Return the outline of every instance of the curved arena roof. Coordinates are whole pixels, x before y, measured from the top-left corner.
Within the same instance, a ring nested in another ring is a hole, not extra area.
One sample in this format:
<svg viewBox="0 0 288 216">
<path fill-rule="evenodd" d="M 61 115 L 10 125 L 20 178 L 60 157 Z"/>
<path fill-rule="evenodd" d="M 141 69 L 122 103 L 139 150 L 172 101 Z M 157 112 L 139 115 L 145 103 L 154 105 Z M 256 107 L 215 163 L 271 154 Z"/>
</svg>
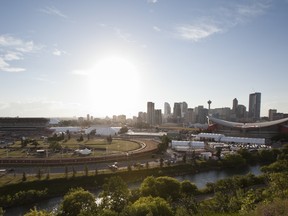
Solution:
<svg viewBox="0 0 288 216">
<path fill-rule="evenodd" d="M 215 123 L 223 126 L 232 128 L 247 129 L 260 128 L 272 126 L 280 124 L 287 122 L 288 122 L 288 118 L 281 119 L 277 120 L 264 122 L 252 123 L 246 123 L 232 122 L 219 119 L 215 118 L 211 116 L 208 116 L 209 120 L 210 120 Z"/>
</svg>

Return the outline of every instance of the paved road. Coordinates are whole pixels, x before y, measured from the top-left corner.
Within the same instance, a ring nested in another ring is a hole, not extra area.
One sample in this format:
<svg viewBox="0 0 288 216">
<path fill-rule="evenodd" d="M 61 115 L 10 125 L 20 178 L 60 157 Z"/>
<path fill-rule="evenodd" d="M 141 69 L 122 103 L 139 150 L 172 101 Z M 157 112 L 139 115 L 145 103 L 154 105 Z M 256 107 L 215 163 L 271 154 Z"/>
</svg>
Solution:
<svg viewBox="0 0 288 216">
<path fill-rule="evenodd" d="M 89 171 L 101 170 L 108 169 L 110 165 L 114 163 L 112 162 L 105 162 L 103 163 L 99 163 L 83 165 L 84 164 L 80 165 L 74 164 L 76 165 L 58 166 L 24 166 L 19 167 L 13 166 L 0 166 L 0 169 L 6 169 L 8 172 L 11 168 L 10 172 L 6 173 L 6 175 L 17 175 L 21 174 L 22 175 L 24 171 L 28 176 L 30 175 L 34 175 L 39 172 L 39 168 L 44 174 L 44 175 L 48 172 L 52 174 L 63 173 L 65 173 L 66 166 L 68 168 L 68 172 L 73 172 L 73 167 L 76 172 L 84 172 L 85 168 L 85 166 L 87 166 Z M 156 158 L 136 159 L 128 159 L 124 161 L 117 161 L 120 170 L 121 169 L 127 168 L 128 165 L 141 164 L 145 166 L 146 162 L 148 162 L 150 167 L 159 166 L 159 159 L 160 157 Z M 164 155 L 163 158 L 164 160 L 168 158 L 169 156 Z"/>
</svg>

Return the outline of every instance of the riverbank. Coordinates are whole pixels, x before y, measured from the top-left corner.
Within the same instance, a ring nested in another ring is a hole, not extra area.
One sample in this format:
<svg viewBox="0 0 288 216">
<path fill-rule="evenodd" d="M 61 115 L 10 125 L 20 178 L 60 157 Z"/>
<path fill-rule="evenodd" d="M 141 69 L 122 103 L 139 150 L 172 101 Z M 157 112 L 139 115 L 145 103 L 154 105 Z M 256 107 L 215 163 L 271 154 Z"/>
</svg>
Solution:
<svg viewBox="0 0 288 216">
<path fill-rule="evenodd" d="M 200 192 L 195 197 L 196 201 L 201 201 L 205 199 L 213 197 L 214 191 L 207 191 L 205 183 L 207 182 L 211 183 L 216 184 L 216 182 L 220 180 L 238 176 L 242 178 L 246 178 L 246 174 L 250 173 L 256 176 L 260 173 L 260 165 L 245 167 L 238 169 L 220 169 L 190 173 L 191 174 L 177 175 L 173 175 L 175 179 L 181 182 L 185 180 L 190 181 L 196 185 Z M 34 203 L 30 203 L 25 205 L 17 206 L 6 208 L 6 212 L 5 216 L 23 215 L 35 206 L 40 210 L 54 211 L 58 209 L 59 204 L 64 196 L 60 195 L 40 200 Z M 127 182 L 129 189 L 138 189 L 143 181 L 144 180 L 140 180 L 135 182 Z M 101 186 L 100 188 L 96 188 L 88 190 L 93 193 L 97 196 L 97 194 L 102 190 Z"/>
<path fill-rule="evenodd" d="M 31 203 L 41 200 L 47 199 L 59 196 L 63 196 L 70 188 L 81 187 L 88 190 L 99 190 L 102 186 L 105 180 L 106 179 L 116 175 L 120 176 L 125 182 L 129 183 L 138 182 L 142 182 L 146 177 L 151 176 L 169 176 L 173 177 L 199 173 L 211 170 L 222 170 L 217 166 L 197 166 L 183 163 L 171 166 L 148 168 L 142 168 L 131 170 L 122 170 L 115 172 L 100 173 L 96 173 L 92 174 L 91 172 L 86 175 L 72 177 L 62 177 L 47 179 L 28 181 L 5 185 L 0 187 L 0 199 L 2 207 L 7 208 L 19 205 L 25 204 L 25 200 L 27 200 Z M 20 201 L 14 200 L 13 202 L 9 201 L 8 197 L 11 196 L 12 197 L 19 192 L 23 192 L 22 197 L 23 195 L 25 199 L 25 192 L 27 193 L 30 191 L 46 191 L 40 197 L 36 197 L 36 200 L 26 199 Z"/>
</svg>

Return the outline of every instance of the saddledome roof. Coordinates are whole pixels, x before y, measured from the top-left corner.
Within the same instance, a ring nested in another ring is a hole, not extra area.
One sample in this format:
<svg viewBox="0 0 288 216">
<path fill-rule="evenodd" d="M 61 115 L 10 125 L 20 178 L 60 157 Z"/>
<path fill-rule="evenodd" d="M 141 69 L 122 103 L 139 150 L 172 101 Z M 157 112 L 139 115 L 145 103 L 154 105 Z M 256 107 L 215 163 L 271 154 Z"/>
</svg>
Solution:
<svg viewBox="0 0 288 216">
<path fill-rule="evenodd" d="M 262 122 L 252 123 L 248 123 L 232 122 L 219 119 L 215 118 L 211 116 L 208 116 L 209 120 L 210 120 L 215 123 L 223 126 L 233 128 L 246 129 L 259 128 L 268 127 L 280 124 L 287 122 L 288 122 L 288 118 L 281 119 L 272 121 Z"/>
</svg>

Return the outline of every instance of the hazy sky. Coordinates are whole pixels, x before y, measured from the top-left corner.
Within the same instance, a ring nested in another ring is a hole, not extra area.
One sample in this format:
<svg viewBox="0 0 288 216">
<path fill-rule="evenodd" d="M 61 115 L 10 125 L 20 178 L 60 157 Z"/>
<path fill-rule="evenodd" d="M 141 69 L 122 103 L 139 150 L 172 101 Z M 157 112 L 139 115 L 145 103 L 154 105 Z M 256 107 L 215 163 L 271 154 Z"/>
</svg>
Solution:
<svg viewBox="0 0 288 216">
<path fill-rule="evenodd" d="M 155 108 L 163 110 L 164 102 L 169 102 L 172 108 L 175 102 L 186 101 L 191 109 L 199 105 L 207 106 L 208 99 L 212 101 L 211 108 L 232 107 L 232 99 L 237 98 L 239 103 L 248 107 L 249 93 L 262 92 L 262 105 L 261 116 L 267 116 L 269 107 L 281 112 L 288 113 L 288 0 L 131 0 L 49 0 L 0 0 L 0 117 L 27 117 L 86 116 L 87 113 L 96 117 L 101 117 L 124 114 L 128 117 L 136 116 L 139 111 L 146 111 L 147 100 L 155 103 Z"/>
</svg>

